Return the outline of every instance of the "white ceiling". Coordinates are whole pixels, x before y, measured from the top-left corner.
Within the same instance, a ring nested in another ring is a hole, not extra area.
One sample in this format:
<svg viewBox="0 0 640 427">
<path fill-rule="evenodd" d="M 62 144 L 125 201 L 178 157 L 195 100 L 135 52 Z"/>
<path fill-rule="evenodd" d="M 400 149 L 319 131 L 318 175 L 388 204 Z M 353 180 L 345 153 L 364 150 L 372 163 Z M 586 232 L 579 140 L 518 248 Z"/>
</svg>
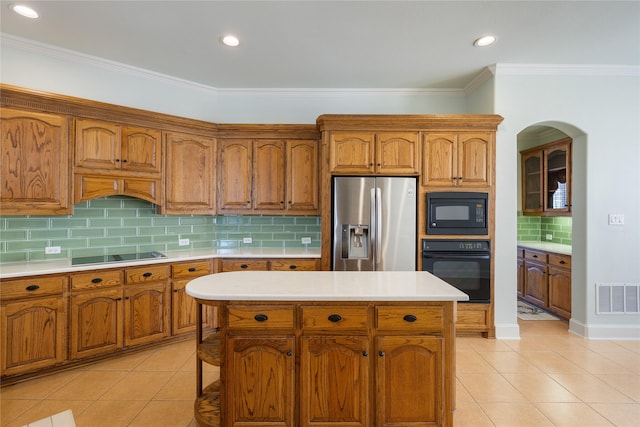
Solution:
<svg viewBox="0 0 640 427">
<path fill-rule="evenodd" d="M 273 1 L 23 1 L 39 11 L 40 19 L 29 20 L 13 13 L 8 5 L 19 0 L 1 0 L 1 29 L 3 33 L 98 57 L 217 88 L 464 88 L 484 67 L 494 64 L 543 64 L 640 66 L 640 1 Z M 489 33 L 495 34 L 498 40 L 494 46 L 478 49 L 471 44 L 476 38 Z M 223 46 L 218 39 L 227 32 L 240 37 L 241 45 L 234 49 Z"/>
</svg>

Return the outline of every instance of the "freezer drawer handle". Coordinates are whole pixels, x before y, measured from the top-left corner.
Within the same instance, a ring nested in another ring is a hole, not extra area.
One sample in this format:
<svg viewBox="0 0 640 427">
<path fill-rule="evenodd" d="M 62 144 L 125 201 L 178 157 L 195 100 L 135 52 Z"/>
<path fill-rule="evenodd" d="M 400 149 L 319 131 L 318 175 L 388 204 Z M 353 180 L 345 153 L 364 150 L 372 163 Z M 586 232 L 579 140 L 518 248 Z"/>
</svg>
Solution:
<svg viewBox="0 0 640 427">
<path fill-rule="evenodd" d="M 341 321 L 343 317 L 338 314 L 332 314 L 328 316 L 328 320 L 335 323 Z"/>
<path fill-rule="evenodd" d="M 403 319 L 407 322 L 412 323 L 416 321 L 417 319 L 416 315 L 408 314 L 403 317 Z"/>
<path fill-rule="evenodd" d="M 256 314 L 254 317 L 255 320 L 259 322 L 264 322 L 268 320 L 268 316 L 265 314 Z"/>
</svg>

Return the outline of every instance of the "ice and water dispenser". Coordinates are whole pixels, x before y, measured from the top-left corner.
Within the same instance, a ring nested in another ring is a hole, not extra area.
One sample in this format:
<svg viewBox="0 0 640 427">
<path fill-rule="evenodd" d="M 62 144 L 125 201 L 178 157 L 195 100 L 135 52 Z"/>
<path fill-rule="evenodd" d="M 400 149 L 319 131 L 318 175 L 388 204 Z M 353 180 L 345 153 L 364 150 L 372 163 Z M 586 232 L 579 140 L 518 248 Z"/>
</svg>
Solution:
<svg viewBox="0 0 640 427">
<path fill-rule="evenodd" d="M 342 259 L 368 259 L 369 257 L 370 238 L 369 229 L 369 225 L 361 224 L 342 224 Z"/>
</svg>

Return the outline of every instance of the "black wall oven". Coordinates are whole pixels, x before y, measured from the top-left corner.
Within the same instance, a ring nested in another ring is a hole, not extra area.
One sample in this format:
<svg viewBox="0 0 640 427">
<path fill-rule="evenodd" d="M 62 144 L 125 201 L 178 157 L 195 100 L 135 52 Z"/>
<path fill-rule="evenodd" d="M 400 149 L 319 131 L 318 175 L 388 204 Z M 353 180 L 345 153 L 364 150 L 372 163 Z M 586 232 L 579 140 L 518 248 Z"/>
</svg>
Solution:
<svg viewBox="0 0 640 427">
<path fill-rule="evenodd" d="M 489 303 L 491 298 L 491 287 L 490 283 L 491 265 L 490 240 L 461 240 L 455 239 L 445 240 L 423 239 L 422 244 L 423 255 L 422 264 L 422 270 L 430 272 L 468 295 L 470 303 Z"/>
</svg>

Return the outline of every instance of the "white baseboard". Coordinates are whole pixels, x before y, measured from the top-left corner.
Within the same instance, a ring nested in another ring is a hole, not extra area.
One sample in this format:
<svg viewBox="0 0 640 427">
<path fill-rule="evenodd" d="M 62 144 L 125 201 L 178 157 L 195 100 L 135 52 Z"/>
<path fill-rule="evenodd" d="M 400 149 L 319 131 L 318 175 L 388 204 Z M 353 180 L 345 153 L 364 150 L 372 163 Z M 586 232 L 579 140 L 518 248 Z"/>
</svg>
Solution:
<svg viewBox="0 0 640 427">
<path fill-rule="evenodd" d="M 590 340 L 640 340 L 640 325 L 605 325 L 601 324 L 595 325 L 590 325 L 584 324 L 573 319 L 571 319 L 569 323 L 569 331 L 574 334 Z"/>
<path fill-rule="evenodd" d="M 520 340 L 519 325 L 516 323 L 512 324 L 495 324 L 495 335 L 496 339 L 515 340 Z"/>
</svg>

